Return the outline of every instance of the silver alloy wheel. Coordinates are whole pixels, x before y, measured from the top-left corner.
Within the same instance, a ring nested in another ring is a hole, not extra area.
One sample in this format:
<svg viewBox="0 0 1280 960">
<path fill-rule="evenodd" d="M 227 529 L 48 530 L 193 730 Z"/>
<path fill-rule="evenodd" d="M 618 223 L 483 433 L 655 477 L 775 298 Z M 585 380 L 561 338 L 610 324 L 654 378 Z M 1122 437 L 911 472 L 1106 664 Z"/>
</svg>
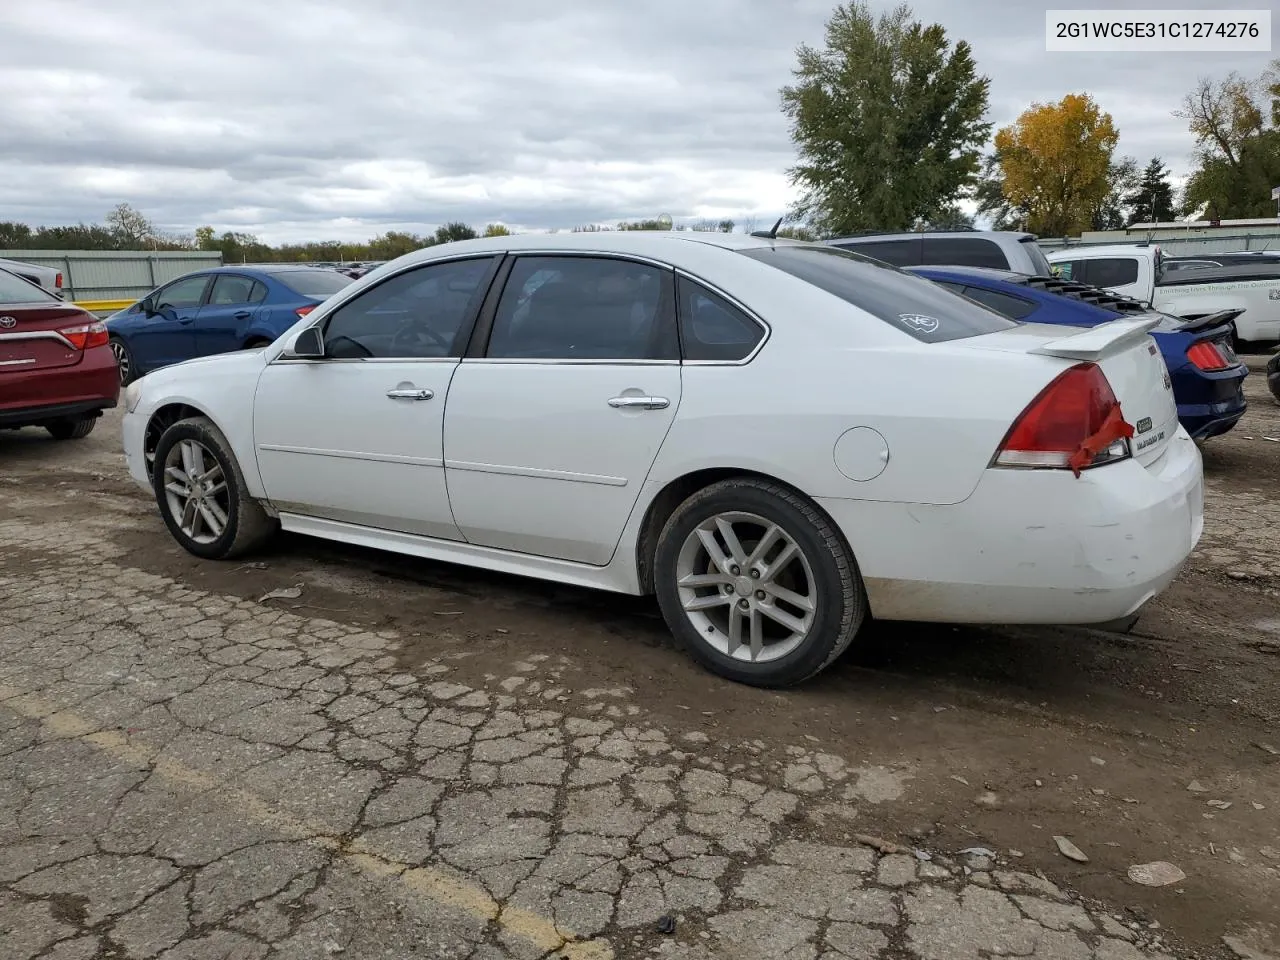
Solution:
<svg viewBox="0 0 1280 960">
<path fill-rule="evenodd" d="M 130 363 L 127 351 L 122 343 L 112 338 L 109 342 L 109 346 L 116 360 L 121 384 L 125 384 L 130 372 Z"/>
<path fill-rule="evenodd" d="M 207 544 L 217 540 L 227 527 L 230 510 L 230 493 L 221 467 L 211 452 L 197 440 L 183 439 L 172 446 L 166 455 L 164 467 L 164 487 L 167 505 L 173 519 L 183 533 L 196 543 Z"/>
<path fill-rule="evenodd" d="M 692 531 L 682 546 L 675 565 L 679 598 L 687 617 L 703 641 L 722 654 L 746 662 L 769 662 L 786 656 L 800 646 L 813 627 L 818 602 L 817 585 L 810 562 L 797 542 L 777 524 L 749 512 L 726 512 L 707 519 Z"/>
</svg>

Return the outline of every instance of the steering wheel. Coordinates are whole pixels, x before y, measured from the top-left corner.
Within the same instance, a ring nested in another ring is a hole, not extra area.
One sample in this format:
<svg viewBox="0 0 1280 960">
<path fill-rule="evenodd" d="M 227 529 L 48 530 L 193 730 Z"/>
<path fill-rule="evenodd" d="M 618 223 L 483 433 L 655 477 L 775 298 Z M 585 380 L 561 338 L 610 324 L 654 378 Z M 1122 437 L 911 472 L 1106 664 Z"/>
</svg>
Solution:
<svg viewBox="0 0 1280 960">
<path fill-rule="evenodd" d="M 451 342 L 446 340 L 425 324 L 411 322 L 400 328 L 393 336 L 390 345 L 391 349 L 397 353 L 402 351 L 411 356 L 435 356 L 423 352 L 423 347 L 429 343 L 439 348 L 440 355 L 447 355 L 452 346 Z"/>
</svg>

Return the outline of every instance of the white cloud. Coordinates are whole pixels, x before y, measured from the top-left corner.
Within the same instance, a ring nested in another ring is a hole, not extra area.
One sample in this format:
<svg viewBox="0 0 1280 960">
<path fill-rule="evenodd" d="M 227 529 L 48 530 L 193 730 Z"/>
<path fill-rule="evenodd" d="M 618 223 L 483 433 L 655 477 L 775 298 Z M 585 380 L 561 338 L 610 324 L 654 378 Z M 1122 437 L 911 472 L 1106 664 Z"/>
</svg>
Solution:
<svg viewBox="0 0 1280 960">
<path fill-rule="evenodd" d="M 543 229 L 658 215 L 773 220 L 794 198 L 784 172 L 794 157 L 777 99 L 801 42 L 818 44 L 835 0 L 648 0 L 637 2 L 490 0 L 482 4 L 405 0 L 172 3 L 155 0 L 46 0 L 0 6 L 0 218 L 48 224 L 98 219 L 120 200 L 132 203 L 170 231 L 188 231 L 201 224 L 254 232 L 267 239 L 362 238 L 389 228 L 424 231 L 451 219 Z M 1117 119 L 1122 152 L 1144 161 L 1158 153 L 1180 175 L 1189 167 L 1192 145 L 1183 123 L 1170 115 L 1198 74 L 1260 73 L 1268 55 L 1045 54 L 1043 3 L 1011 4 L 1004 0 L 922 0 L 913 5 L 917 18 L 944 23 L 951 37 L 971 42 L 980 70 L 992 77 L 992 120 L 1007 124 L 1028 104 L 1086 90 Z"/>
</svg>

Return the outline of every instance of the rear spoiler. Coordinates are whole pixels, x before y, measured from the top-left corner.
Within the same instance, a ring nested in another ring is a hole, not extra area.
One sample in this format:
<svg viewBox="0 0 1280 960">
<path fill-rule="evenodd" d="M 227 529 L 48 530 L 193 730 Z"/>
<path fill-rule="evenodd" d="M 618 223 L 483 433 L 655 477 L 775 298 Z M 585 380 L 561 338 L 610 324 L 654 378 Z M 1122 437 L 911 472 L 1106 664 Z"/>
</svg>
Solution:
<svg viewBox="0 0 1280 960">
<path fill-rule="evenodd" d="M 1247 311 L 1243 308 L 1233 308 L 1206 315 L 1180 318 L 1186 321 L 1184 325 L 1180 327 L 1178 332 L 1185 332 L 1189 333 L 1208 329 L 1216 326 L 1228 324 Z"/>
<path fill-rule="evenodd" d="M 1148 337 L 1151 330 L 1158 326 L 1161 321 L 1157 318 L 1120 319 L 1093 327 L 1071 336 L 1053 340 L 1027 352 L 1033 354 L 1085 361 L 1098 361 Z"/>
</svg>

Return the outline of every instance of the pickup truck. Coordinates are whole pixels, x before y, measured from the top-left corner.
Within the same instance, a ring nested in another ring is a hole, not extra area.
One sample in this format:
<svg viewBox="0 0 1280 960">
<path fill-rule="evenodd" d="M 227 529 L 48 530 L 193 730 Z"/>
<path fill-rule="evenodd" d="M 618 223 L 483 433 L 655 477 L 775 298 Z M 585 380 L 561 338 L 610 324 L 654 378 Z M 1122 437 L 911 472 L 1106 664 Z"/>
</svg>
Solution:
<svg viewBox="0 0 1280 960">
<path fill-rule="evenodd" d="M 1166 270 L 1160 246 L 1111 245 L 1070 248 L 1050 252 L 1048 258 L 1061 277 L 1101 287 L 1148 304 L 1155 310 L 1185 318 L 1196 319 L 1225 310 L 1242 311 L 1233 322 L 1235 342 L 1257 344 L 1280 340 L 1280 258 L 1260 257 L 1253 263 L 1185 270 Z"/>
<path fill-rule="evenodd" d="M 40 287 L 48 293 L 59 298 L 63 298 L 63 276 L 61 272 L 53 268 L 40 265 L 0 258 L 0 268 L 18 276 Z"/>
</svg>

